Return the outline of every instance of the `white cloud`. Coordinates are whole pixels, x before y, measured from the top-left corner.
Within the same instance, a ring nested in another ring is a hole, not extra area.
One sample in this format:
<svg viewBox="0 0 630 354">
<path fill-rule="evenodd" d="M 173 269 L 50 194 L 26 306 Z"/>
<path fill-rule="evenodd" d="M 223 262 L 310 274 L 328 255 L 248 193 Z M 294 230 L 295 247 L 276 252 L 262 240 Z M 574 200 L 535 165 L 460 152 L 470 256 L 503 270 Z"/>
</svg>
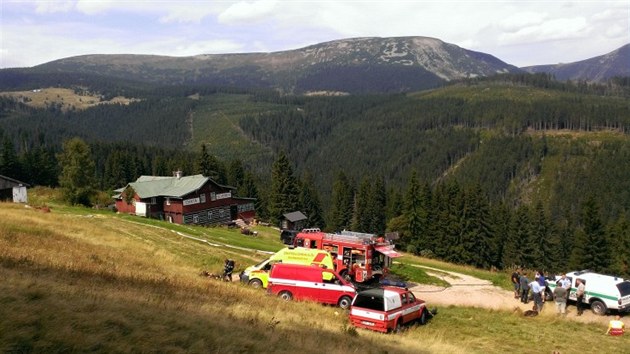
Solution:
<svg viewBox="0 0 630 354">
<path fill-rule="evenodd" d="M 629 40 L 630 43 L 630 39 L 627 37 L 630 33 L 629 29 L 626 26 L 625 28 L 619 25 L 615 24 L 614 24 L 609 27 L 608 27 L 604 33 L 605 37 L 613 39 L 618 38 L 625 38 Z"/>
<path fill-rule="evenodd" d="M 38 0 L 35 3 L 35 12 L 39 14 L 55 13 L 60 12 L 67 12 L 73 9 L 74 5 L 73 1 L 66 0 L 62 1 Z"/>
<path fill-rule="evenodd" d="M 233 53 L 243 49 L 242 44 L 229 40 L 220 40 L 201 41 L 189 43 L 182 43 L 175 47 L 175 51 L 169 55 L 182 56 L 190 56 L 202 54 L 232 53 Z"/>
<path fill-rule="evenodd" d="M 261 0 L 257 1 L 251 2 L 242 1 L 235 3 L 218 15 L 218 22 L 224 24 L 239 24 L 256 22 L 266 18 L 273 13 L 277 3 L 275 0 Z"/>
<path fill-rule="evenodd" d="M 167 14 L 160 17 L 159 21 L 162 23 L 193 23 L 198 24 L 205 18 L 216 11 L 212 8 L 201 6 L 180 6 L 178 7 L 172 7 L 166 10 Z"/>
<path fill-rule="evenodd" d="M 564 18 L 547 21 L 535 26 L 524 27 L 517 31 L 512 33 L 504 33 L 498 36 L 499 42 L 503 45 L 511 45 L 544 41 L 579 38 L 584 37 L 591 31 L 586 21 L 582 16 L 577 18 L 568 19 Z"/>
<path fill-rule="evenodd" d="M 544 13 L 532 12 L 522 12 L 520 13 L 515 13 L 500 21 L 499 26 L 502 30 L 509 32 L 517 32 L 525 27 L 530 27 L 540 25 L 549 14 Z"/>
<path fill-rule="evenodd" d="M 628 21 L 629 11 L 627 0 L 541 2 L 537 0 L 395 0 L 386 1 L 366 0 L 181 0 L 83 0 L 65 1 L 0 0 L 3 4 L 3 13 L 0 25 L 3 36 L 1 66 L 25 66 L 78 54 L 101 53 L 120 53 L 182 55 L 229 52 L 272 51 L 293 49 L 321 42 L 351 37 L 427 36 L 432 37 L 467 48 L 491 54 L 509 63 L 525 65 L 573 60 L 579 54 L 583 59 L 604 53 L 630 42 Z"/>
<path fill-rule="evenodd" d="M 93 15 L 103 13 L 124 3 L 114 1 L 104 0 L 100 0 L 96 1 L 92 0 L 78 0 L 76 5 L 76 9 L 80 12 L 89 15 Z"/>
</svg>

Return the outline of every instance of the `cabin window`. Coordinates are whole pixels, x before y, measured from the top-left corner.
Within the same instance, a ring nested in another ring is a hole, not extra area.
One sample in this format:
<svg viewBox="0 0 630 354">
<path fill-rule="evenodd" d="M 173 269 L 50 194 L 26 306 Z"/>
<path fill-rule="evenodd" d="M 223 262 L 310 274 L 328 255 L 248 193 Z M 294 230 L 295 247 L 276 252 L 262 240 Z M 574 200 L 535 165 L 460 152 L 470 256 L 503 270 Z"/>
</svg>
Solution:
<svg viewBox="0 0 630 354">
<path fill-rule="evenodd" d="M 167 197 L 166 200 L 166 205 L 171 205 L 170 200 L 171 199 Z"/>
<path fill-rule="evenodd" d="M 201 193 L 199 199 L 200 197 L 200 203 L 204 203 L 206 202 L 206 198 L 205 193 Z"/>
<path fill-rule="evenodd" d="M 196 214 L 194 214 L 192 218 L 193 219 L 193 223 L 195 223 L 195 224 L 199 223 L 199 216 Z"/>
<path fill-rule="evenodd" d="M 157 198 L 153 197 L 151 199 L 151 204 L 154 205 L 156 204 L 156 199 Z"/>
</svg>

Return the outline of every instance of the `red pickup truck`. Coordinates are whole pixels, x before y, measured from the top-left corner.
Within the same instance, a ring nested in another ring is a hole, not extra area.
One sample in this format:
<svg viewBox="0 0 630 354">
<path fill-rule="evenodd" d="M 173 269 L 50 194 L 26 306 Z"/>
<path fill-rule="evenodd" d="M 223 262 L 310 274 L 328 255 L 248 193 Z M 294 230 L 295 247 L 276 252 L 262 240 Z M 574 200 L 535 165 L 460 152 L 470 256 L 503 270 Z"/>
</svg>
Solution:
<svg viewBox="0 0 630 354">
<path fill-rule="evenodd" d="M 358 293 L 353 300 L 349 313 L 350 322 L 357 327 L 369 329 L 382 332 L 388 332 L 392 330 L 400 331 L 403 325 L 416 321 L 421 324 L 425 324 L 430 315 L 429 311 L 426 307 L 425 301 L 417 299 L 413 293 L 407 289 L 389 286 L 370 289 Z"/>
</svg>

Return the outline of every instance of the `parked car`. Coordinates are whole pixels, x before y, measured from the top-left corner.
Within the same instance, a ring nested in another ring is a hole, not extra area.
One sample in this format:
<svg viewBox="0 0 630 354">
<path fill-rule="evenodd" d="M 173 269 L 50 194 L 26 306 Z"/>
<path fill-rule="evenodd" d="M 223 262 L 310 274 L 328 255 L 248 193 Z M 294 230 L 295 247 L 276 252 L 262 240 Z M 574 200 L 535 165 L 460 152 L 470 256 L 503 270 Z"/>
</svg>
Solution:
<svg viewBox="0 0 630 354">
<path fill-rule="evenodd" d="M 356 292 L 354 285 L 348 282 L 337 273 L 331 269 L 315 265 L 310 266 L 294 264 L 277 263 L 272 266 L 268 281 L 268 293 L 278 296 L 287 301 L 294 300 L 309 300 L 327 304 L 337 305 L 342 308 L 348 308 Z"/>
<path fill-rule="evenodd" d="M 428 318 L 432 315 L 427 308 L 424 300 L 417 299 L 413 293 L 407 289 L 389 286 L 379 288 L 374 288 L 358 292 L 352 302 L 349 313 L 350 322 L 356 327 L 364 328 L 381 332 L 400 331 L 403 326 L 413 322 L 417 322 L 423 325 L 427 322 Z"/>
<path fill-rule="evenodd" d="M 575 271 L 566 273 L 567 278 L 571 280 L 571 289 L 568 300 L 573 301 L 577 300 L 576 292 L 577 288 L 576 283 L 576 279 L 581 279 L 585 286 L 585 290 L 584 303 L 590 304 L 592 312 L 598 315 L 604 315 L 610 310 L 616 310 L 620 312 L 630 312 L 630 281 L 622 278 L 613 276 L 596 273 L 589 270 Z M 553 290 L 556 285 L 556 281 L 561 278 L 558 276 L 549 282 L 548 286 Z"/>
</svg>

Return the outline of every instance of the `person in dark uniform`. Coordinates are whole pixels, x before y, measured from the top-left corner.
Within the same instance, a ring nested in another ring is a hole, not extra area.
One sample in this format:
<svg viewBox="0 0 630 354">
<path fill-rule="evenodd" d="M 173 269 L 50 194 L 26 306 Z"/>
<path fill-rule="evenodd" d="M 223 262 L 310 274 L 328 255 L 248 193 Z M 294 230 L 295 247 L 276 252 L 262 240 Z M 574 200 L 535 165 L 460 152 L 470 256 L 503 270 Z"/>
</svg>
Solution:
<svg viewBox="0 0 630 354">
<path fill-rule="evenodd" d="M 232 274 L 235 266 L 235 262 L 233 260 L 227 259 L 226 259 L 224 264 L 224 268 L 223 279 L 226 281 L 232 281 Z"/>
<path fill-rule="evenodd" d="M 520 292 L 520 274 L 519 270 L 515 270 L 512 274 L 511 276 L 511 280 L 514 288 L 514 298 L 517 299 L 519 298 Z"/>
<path fill-rule="evenodd" d="M 527 274 L 523 274 L 520 278 L 521 303 L 522 302 L 527 304 L 529 299 L 529 280 L 526 275 Z"/>
<path fill-rule="evenodd" d="M 577 315 L 580 316 L 583 314 L 584 306 L 583 299 L 584 301 L 585 289 L 585 285 L 583 280 L 581 279 L 576 279 L 576 283 L 577 287 L 576 294 L 577 299 L 576 303 L 577 311 Z"/>
</svg>

